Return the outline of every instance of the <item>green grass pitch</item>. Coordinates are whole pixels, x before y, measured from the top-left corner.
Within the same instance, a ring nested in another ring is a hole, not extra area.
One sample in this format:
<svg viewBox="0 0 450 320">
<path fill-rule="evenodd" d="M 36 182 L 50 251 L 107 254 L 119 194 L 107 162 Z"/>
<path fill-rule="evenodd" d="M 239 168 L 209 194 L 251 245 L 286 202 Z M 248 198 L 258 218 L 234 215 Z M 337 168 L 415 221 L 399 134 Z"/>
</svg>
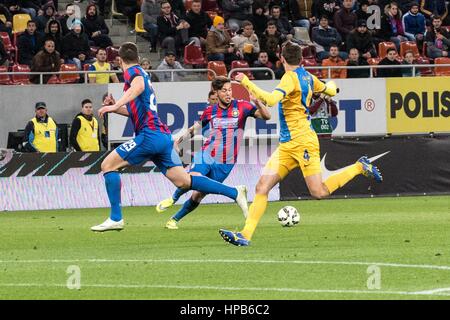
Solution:
<svg viewBox="0 0 450 320">
<path fill-rule="evenodd" d="M 233 204 L 202 205 L 180 223 L 180 230 L 164 230 L 165 221 L 180 207 L 170 208 L 167 213 L 159 214 L 151 207 L 124 207 L 125 228 L 122 232 L 92 233 L 89 226 L 100 223 L 107 217 L 108 209 L 65 210 L 32 212 L 6 212 L 0 214 L 0 297 L 4 299 L 450 299 L 450 196 L 434 196 L 429 197 L 415 197 L 276 202 L 270 203 L 249 247 L 236 247 L 225 243 L 218 234 L 218 228 L 240 229 L 244 221 L 237 206 Z M 302 215 L 300 224 L 291 228 L 280 227 L 275 214 L 284 205 L 294 205 Z M 73 288 L 79 273 L 80 289 Z"/>
</svg>

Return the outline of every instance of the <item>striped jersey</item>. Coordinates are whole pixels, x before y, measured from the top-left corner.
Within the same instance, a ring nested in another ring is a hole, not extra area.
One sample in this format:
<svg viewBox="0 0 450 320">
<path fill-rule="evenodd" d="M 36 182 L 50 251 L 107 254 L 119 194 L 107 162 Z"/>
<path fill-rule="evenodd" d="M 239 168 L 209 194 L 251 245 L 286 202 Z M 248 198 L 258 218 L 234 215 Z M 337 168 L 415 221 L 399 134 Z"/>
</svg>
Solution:
<svg viewBox="0 0 450 320">
<path fill-rule="evenodd" d="M 148 74 L 138 65 L 131 66 L 124 73 L 124 92 L 129 89 L 133 80 L 137 76 L 142 76 L 144 80 L 145 89 L 140 95 L 127 104 L 127 109 L 132 120 L 134 126 L 136 137 L 142 130 L 147 130 L 170 134 L 170 131 L 166 125 L 167 124 L 162 123 L 157 114 L 157 104 L 155 94 Z"/>
<path fill-rule="evenodd" d="M 247 101 L 239 100 L 233 100 L 227 109 L 223 109 L 216 104 L 207 107 L 204 111 L 200 119 L 203 135 L 206 139 L 202 147 L 202 151 L 208 153 L 217 163 L 228 164 L 232 164 L 236 163 L 240 145 L 244 132 L 247 117 L 254 117 L 257 107 Z"/>
</svg>

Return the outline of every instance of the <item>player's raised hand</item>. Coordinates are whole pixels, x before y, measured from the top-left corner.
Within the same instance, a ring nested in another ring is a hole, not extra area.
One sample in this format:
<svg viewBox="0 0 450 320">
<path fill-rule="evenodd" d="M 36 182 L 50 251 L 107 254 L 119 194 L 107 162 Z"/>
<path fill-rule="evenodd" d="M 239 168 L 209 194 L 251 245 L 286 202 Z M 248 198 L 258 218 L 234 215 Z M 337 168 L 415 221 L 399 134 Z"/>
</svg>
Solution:
<svg viewBox="0 0 450 320">
<path fill-rule="evenodd" d="M 238 82 L 240 82 L 244 79 L 245 75 L 244 73 L 238 72 L 237 75 L 236 75 L 234 80 Z"/>
<path fill-rule="evenodd" d="M 104 114 L 109 112 L 113 112 L 118 108 L 115 105 L 115 104 L 111 105 L 105 105 L 101 107 L 98 111 L 98 113 L 99 117 L 103 117 Z"/>
<path fill-rule="evenodd" d="M 116 103 L 114 102 L 116 102 L 111 93 L 107 96 L 106 96 L 103 102 L 103 105 L 112 105 Z"/>
</svg>

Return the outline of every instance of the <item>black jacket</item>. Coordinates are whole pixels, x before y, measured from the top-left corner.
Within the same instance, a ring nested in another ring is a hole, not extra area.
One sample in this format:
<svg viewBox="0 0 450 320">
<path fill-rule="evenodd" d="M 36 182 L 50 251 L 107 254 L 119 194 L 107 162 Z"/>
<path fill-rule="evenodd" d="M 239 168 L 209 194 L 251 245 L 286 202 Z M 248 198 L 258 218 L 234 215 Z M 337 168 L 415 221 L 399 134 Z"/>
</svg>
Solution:
<svg viewBox="0 0 450 320">
<path fill-rule="evenodd" d="M 403 77 L 402 73 L 401 68 L 378 68 L 377 71 L 377 77 L 383 78 L 392 77 Z M 392 61 L 391 61 L 386 57 L 380 61 L 379 65 L 401 65 L 401 63 L 396 60 Z"/>
<path fill-rule="evenodd" d="M 21 64 L 25 64 L 31 66 L 31 63 L 34 56 L 39 50 L 39 47 L 41 42 L 41 38 L 38 33 L 35 32 L 32 36 L 26 30 L 19 38 L 17 48 L 18 46 L 19 55 L 18 62 Z"/>
<path fill-rule="evenodd" d="M 348 52 L 351 48 L 355 48 L 359 50 L 360 54 L 362 54 L 366 53 L 375 49 L 374 43 L 371 35 L 368 31 L 362 34 L 360 33 L 356 30 L 354 30 L 348 35 L 346 45 Z"/>
<path fill-rule="evenodd" d="M 89 117 L 80 113 L 75 116 L 75 117 L 72 123 L 71 128 L 70 134 L 70 138 L 69 138 L 71 146 L 75 148 L 76 151 L 82 151 L 77 141 L 77 136 L 79 131 L 81 127 L 81 120 L 77 117 L 80 115 L 82 116 L 89 121 L 93 120 L 92 119 L 92 116 Z M 99 148 L 101 149 L 100 142 L 101 141 L 100 134 L 100 129 L 98 133 Z"/>
<path fill-rule="evenodd" d="M 179 24 L 180 20 L 177 15 L 172 15 L 172 18 L 176 26 L 172 26 L 171 21 L 162 15 L 161 15 L 157 17 L 158 34 L 161 40 L 162 39 L 163 39 L 170 36 L 171 37 L 175 37 L 178 31 L 175 27 Z"/>
<path fill-rule="evenodd" d="M 109 34 L 109 29 L 104 20 L 101 16 L 96 15 L 92 17 L 86 15 L 86 17 L 82 18 L 81 21 L 83 25 L 85 33 L 88 35 L 89 39 L 91 39 L 93 33 L 99 31 L 103 34 L 105 35 Z"/>
<path fill-rule="evenodd" d="M 64 58 L 77 58 L 80 53 L 85 54 L 87 58 L 90 56 L 90 49 L 87 35 L 83 31 L 78 35 L 73 31 L 72 31 L 63 38 L 63 47 L 62 49 Z"/>
<path fill-rule="evenodd" d="M 0 66 L 3 65 L 8 58 L 8 56 L 2 41 L 0 41 Z"/>
<path fill-rule="evenodd" d="M 347 69 L 347 78 L 368 78 L 370 75 L 370 68 L 366 68 L 368 69 Z M 368 66 L 367 60 L 361 57 L 360 57 L 357 63 L 351 61 L 347 61 L 347 66 Z"/>
<path fill-rule="evenodd" d="M 212 25 L 212 21 L 208 14 L 206 12 L 202 11 L 198 14 L 195 13 L 191 11 L 189 11 L 186 16 L 186 21 L 190 24 L 189 33 L 189 37 L 201 37 L 205 39 L 206 39 L 208 30 L 211 26 Z"/>
</svg>

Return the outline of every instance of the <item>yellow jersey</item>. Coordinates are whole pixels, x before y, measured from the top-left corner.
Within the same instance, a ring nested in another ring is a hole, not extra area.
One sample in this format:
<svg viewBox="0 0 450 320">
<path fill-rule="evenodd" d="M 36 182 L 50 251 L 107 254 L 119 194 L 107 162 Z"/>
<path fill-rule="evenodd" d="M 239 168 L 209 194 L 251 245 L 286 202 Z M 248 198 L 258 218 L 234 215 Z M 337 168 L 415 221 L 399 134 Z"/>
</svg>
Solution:
<svg viewBox="0 0 450 320">
<path fill-rule="evenodd" d="M 327 88 L 326 84 L 321 81 L 316 77 L 308 72 L 303 67 L 299 67 L 293 71 L 287 71 L 283 76 L 280 82 L 271 94 L 259 88 L 246 77 L 242 80 L 241 84 L 245 87 L 258 99 L 270 107 L 278 104 L 280 127 L 280 142 L 287 142 L 300 136 L 308 129 L 311 127 L 309 112 L 309 106 L 311 102 L 312 93 L 324 92 L 330 95 L 335 95 L 335 92 L 326 92 Z"/>
<path fill-rule="evenodd" d="M 110 79 L 111 73 L 98 73 L 94 74 L 89 74 L 89 78 L 95 78 L 96 80 L 96 84 L 106 84 L 110 83 Z M 94 62 L 91 66 L 89 70 L 92 71 L 110 71 L 111 67 L 109 63 L 105 62 L 102 67 L 98 62 Z"/>
</svg>

